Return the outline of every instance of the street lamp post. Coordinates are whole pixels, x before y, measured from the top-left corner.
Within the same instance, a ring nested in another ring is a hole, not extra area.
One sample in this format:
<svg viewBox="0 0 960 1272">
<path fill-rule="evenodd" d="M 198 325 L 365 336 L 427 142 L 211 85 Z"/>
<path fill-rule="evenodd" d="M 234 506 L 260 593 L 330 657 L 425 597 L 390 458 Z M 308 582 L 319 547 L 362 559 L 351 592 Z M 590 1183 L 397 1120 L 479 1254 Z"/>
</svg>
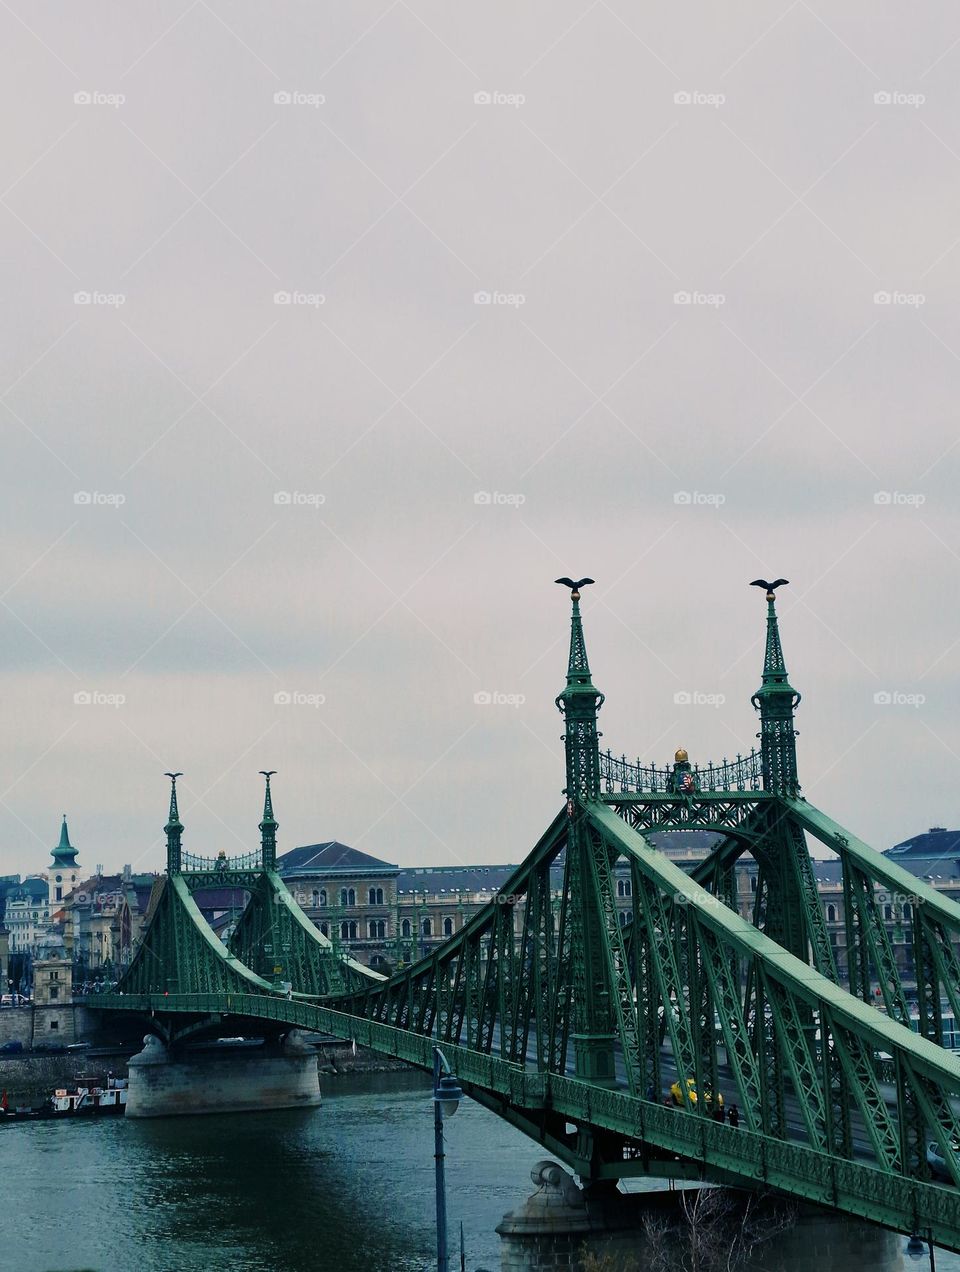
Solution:
<svg viewBox="0 0 960 1272">
<path fill-rule="evenodd" d="M 433 1051 L 433 1091 L 435 1146 L 436 1223 L 437 1229 L 437 1272 L 449 1272 L 445 1186 L 443 1120 L 455 1113 L 464 1094 L 440 1049 L 435 1047 Z"/>
</svg>

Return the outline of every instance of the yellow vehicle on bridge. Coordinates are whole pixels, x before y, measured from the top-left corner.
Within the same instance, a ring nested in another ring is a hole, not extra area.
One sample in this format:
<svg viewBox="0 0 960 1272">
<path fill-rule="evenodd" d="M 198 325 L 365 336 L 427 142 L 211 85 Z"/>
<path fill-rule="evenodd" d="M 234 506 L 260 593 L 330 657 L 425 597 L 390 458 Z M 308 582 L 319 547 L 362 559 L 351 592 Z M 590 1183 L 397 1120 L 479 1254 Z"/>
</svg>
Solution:
<svg viewBox="0 0 960 1272">
<path fill-rule="evenodd" d="M 675 1106 L 682 1108 L 685 1102 L 695 1107 L 698 1103 L 698 1094 L 695 1079 L 691 1077 L 686 1079 L 686 1091 L 684 1091 L 679 1080 L 673 1083 L 670 1089 L 671 1098 Z M 707 1110 L 712 1111 L 714 1104 L 714 1098 L 712 1090 L 706 1089 L 703 1094 L 704 1105 Z M 717 1108 L 724 1109 L 724 1098 L 721 1092 L 717 1094 Z"/>
</svg>

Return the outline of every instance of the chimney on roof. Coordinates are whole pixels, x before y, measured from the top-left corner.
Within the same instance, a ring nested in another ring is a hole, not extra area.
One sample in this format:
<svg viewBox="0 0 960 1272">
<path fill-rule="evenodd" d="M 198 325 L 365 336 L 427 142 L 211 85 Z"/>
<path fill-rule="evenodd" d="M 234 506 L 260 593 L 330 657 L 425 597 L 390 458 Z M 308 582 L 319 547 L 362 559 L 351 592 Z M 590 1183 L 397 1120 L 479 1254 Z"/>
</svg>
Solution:
<svg viewBox="0 0 960 1272">
<path fill-rule="evenodd" d="M 132 876 L 132 868 L 130 864 L 124 864 L 122 871 L 122 878 L 125 883 L 130 883 Z"/>
<path fill-rule="evenodd" d="M 934 826 L 929 828 L 929 833 L 934 834 L 945 833 L 947 827 L 939 826 Z"/>
</svg>

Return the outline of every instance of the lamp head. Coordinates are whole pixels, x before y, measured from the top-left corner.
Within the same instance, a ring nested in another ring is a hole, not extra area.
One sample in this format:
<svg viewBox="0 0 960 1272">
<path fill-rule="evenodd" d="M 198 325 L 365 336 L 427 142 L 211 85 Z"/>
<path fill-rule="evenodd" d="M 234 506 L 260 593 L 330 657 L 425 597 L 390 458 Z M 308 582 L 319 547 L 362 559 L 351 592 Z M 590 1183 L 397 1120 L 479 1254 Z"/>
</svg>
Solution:
<svg viewBox="0 0 960 1272">
<path fill-rule="evenodd" d="M 435 1102 L 440 1106 L 441 1116 L 445 1118 L 452 1116 L 456 1111 L 464 1094 L 453 1074 L 443 1074 L 438 1080 L 433 1097 Z"/>
</svg>

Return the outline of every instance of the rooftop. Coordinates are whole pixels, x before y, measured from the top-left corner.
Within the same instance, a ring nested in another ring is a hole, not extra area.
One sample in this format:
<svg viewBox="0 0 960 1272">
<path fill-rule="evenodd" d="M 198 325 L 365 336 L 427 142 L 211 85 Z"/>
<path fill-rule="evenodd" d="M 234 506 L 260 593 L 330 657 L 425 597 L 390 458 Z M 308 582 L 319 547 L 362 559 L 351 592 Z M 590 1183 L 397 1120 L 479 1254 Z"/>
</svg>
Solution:
<svg viewBox="0 0 960 1272">
<path fill-rule="evenodd" d="M 397 871 L 399 867 L 335 840 L 316 844 L 301 846 L 279 856 L 277 864 L 281 875 L 329 873 L 357 873 Z"/>
</svg>

